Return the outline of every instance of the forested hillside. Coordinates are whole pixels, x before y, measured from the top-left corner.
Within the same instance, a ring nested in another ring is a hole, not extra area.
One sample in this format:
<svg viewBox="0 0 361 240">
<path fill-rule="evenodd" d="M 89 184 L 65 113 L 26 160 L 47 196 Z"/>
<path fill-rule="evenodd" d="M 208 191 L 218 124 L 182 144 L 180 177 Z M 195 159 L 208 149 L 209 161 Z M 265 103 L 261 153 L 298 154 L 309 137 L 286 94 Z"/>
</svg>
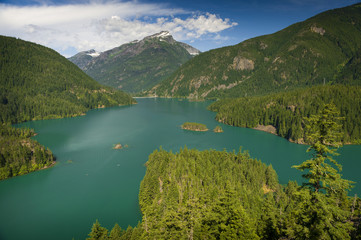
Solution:
<svg viewBox="0 0 361 240">
<path fill-rule="evenodd" d="M 51 165 L 54 159 L 51 152 L 30 138 L 34 134 L 29 130 L 15 130 L 8 124 L 34 120 L 77 116 L 83 114 L 88 110 L 95 108 L 131 104 L 136 102 L 131 97 L 123 92 L 102 86 L 84 73 L 79 68 L 56 52 L 43 46 L 10 37 L 0 36 L 0 137 L 0 179 L 24 174 Z"/>
<path fill-rule="evenodd" d="M 101 85 L 81 71 L 79 68 L 56 52 L 48 48 L 32 43 L 9 37 L 0 36 L 0 117 L 0 122 L 9 122 L 13 123 L 39 119 L 66 117 L 80 115 L 93 108 L 132 104 L 136 102 L 130 96 L 122 92 Z"/>
<path fill-rule="evenodd" d="M 290 26 L 276 33 L 247 40 L 237 45 L 213 50 L 200 54 L 183 65 L 169 78 L 153 88 L 149 93 L 164 96 L 198 98 L 216 98 L 261 95 L 302 87 L 306 87 L 325 83 L 360 84 L 360 71 L 361 27 L 361 5 L 359 3 L 348 7 L 327 11 L 305 21 Z"/>
<path fill-rule="evenodd" d="M 356 144 L 361 144 L 361 86 L 346 86 L 340 85 L 328 86 L 326 85 L 263 96 L 245 97 L 234 99 L 226 99 L 218 101 L 209 106 L 210 110 L 217 112 L 216 119 L 221 122 L 234 126 L 243 127 L 254 128 L 260 125 L 266 126 L 269 125 L 274 126 L 276 134 L 289 140 L 300 143 L 308 142 L 305 136 L 305 125 L 304 118 L 317 113 L 324 105 L 333 102 L 339 110 L 342 117 L 344 117 L 341 140 L 345 144 L 351 143 Z"/>
<path fill-rule="evenodd" d="M 194 55 L 199 54 L 198 50 L 184 43 L 175 41 L 169 32 L 165 31 L 146 37 L 139 41 L 136 40 L 122 45 L 113 49 L 103 52 L 98 56 L 91 57 L 89 54 L 95 54 L 91 51 L 86 54 L 80 53 L 68 59 L 75 63 L 89 75 L 102 84 L 121 89 L 125 91 L 134 93 L 142 91 L 152 87 L 161 81 L 170 76 L 173 72 Z"/>
<path fill-rule="evenodd" d="M 310 142 L 309 150 L 311 158 L 298 165 L 293 167 L 304 172 L 302 187 L 293 182 L 283 185 L 278 184 L 277 173 L 270 167 L 258 160 L 251 159 L 247 152 L 230 153 L 225 151 L 206 150 L 204 151 L 181 149 L 179 153 L 168 152 L 161 149 L 152 153 L 149 157 L 146 174 L 141 184 L 139 196 L 140 207 L 143 215 L 142 222 L 135 228 L 129 227 L 125 232 L 116 224 L 110 233 L 96 221 L 92 228 L 88 240 L 103 239 L 291 239 L 361 239 L 361 200 L 357 196 L 349 197 L 348 192 L 354 183 L 342 178 L 342 166 L 333 158 L 337 153 L 340 141 L 341 118 L 334 104 L 327 104 L 306 120 L 306 135 Z"/>
</svg>

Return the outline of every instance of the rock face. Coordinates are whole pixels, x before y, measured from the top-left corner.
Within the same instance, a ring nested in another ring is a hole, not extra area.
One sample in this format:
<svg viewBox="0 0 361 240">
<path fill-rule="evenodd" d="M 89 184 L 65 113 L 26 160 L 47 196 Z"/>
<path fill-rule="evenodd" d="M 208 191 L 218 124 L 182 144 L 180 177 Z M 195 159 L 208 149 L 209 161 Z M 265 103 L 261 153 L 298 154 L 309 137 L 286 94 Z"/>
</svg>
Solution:
<svg viewBox="0 0 361 240">
<path fill-rule="evenodd" d="M 312 26 L 311 29 L 311 31 L 319 34 L 323 36 L 324 35 L 326 31 L 322 28 L 320 27 Z"/>
<path fill-rule="evenodd" d="M 234 70 L 253 70 L 254 68 L 254 61 L 252 60 L 247 59 L 243 57 L 238 56 L 234 58 L 232 67 L 233 67 Z"/>
<path fill-rule="evenodd" d="M 77 65 L 90 76 L 102 84 L 121 89 L 128 92 L 140 92 L 152 87 L 169 76 L 180 66 L 194 56 L 199 54 L 200 51 L 187 44 L 176 41 L 168 31 L 164 31 L 147 37 L 140 41 L 136 40 L 113 49 L 100 53 L 98 53 L 93 50 L 79 53 L 68 59 Z"/>
<path fill-rule="evenodd" d="M 271 125 L 263 126 L 265 125 L 259 125 L 253 129 L 259 130 L 273 134 L 277 135 L 277 131 L 275 127 Z"/>
</svg>

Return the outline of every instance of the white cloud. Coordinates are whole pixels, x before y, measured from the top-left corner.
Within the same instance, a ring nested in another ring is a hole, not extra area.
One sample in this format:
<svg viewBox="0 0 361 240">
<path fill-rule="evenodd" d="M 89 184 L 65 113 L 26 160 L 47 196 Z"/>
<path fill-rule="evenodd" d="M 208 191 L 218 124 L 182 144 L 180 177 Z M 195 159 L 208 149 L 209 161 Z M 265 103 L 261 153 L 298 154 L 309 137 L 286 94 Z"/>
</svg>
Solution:
<svg viewBox="0 0 361 240">
<path fill-rule="evenodd" d="M 16 6 L 0 4 L 0 35 L 13 36 L 38 43 L 55 49 L 61 53 L 68 49 L 75 49 L 79 51 L 87 50 L 93 48 L 99 51 L 103 51 L 136 39 L 140 40 L 144 37 L 165 30 L 169 30 L 178 41 L 187 40 L 192 41 L 204 36 L 213 37 L 218 40 L 221 39 L 219 33 L 224 30 L 237 25 L 237 23 L 232 22 L 228 19 L 223 19 L 216 15 L 208 13 L 195 15 L 191 15 L 183 9 L 178 9 L 170 8 L 165 5 L 140 3 L 136 1 L 130 2 L 109 2 L 101 3 L 93 2 L 84 4 L 53 6 L 42 5 L 38 6 Z"/>
</svg>

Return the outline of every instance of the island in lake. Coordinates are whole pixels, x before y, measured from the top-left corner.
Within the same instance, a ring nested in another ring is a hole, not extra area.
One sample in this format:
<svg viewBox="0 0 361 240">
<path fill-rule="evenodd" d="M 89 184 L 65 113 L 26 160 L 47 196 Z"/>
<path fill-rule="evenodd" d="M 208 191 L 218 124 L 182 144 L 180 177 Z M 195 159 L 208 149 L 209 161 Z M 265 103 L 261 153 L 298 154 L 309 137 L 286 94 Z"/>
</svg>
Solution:
<svg viewBox="0 0 361 240">
<path fill-rule="evenodd" d="M 128 148 L 128 145 L 127 144 L 123 145 L 119 143 L 118 143 L 114 145 L 113 148 L 114 149 L 119 149 Z"/>
<path fill-rule="evenodd" d="M 223 131 L 223 130 L 220 126 L 216 126 L 213 131 L 213 132 L 218 133 L 222 133 Z"/>
<path fill-rule="evenodd" d="M 186 122 L 181 125 L 181 127 L 182 129 L 194 131 L 208 131 L 208 129 L 206 125 L 204 124 L 192 122 Z"/>
</svg>

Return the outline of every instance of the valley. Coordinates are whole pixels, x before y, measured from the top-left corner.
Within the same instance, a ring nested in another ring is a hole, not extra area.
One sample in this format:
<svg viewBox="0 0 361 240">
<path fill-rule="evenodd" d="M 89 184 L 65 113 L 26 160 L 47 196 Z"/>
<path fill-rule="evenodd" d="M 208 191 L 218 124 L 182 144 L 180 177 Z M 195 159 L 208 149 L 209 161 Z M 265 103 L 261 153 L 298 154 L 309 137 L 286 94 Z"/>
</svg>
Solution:
<svg viewBox="0 0 361 240">
<path fill-rule="evenodd" d="M 245 40 L 235 45 L 218 48 L 203 52 L 183 42 L 176 41 L 168 29 L 100 52 L 93 49 L 80 52 L 68 59 L 50 48 L 14 37 L 0 36 L 0 213 L 0 239 L 189 239 L 361 239 L 361 199 L 357 197 L 360 193 L 361 115 L 360 61 L 361 45 L 361 3 L 326 11 L 273 33 Z M 208 29 L 217 24 L 217 16 L 207 13 L 207 18 L 200 16 L 196 22 L 188 23 L 188 27 L 195 29 L 200 20 L 213 20 Z M 120 18 L 113 15 L 107 28 L 114 30 Z M 186 23 L 185 19 L 173 18 L 176 23 Z M 159 23 L 169 20 L 144 18 Z M 204 35 L 188 34 L 197 39 Z"/>
</svg>

